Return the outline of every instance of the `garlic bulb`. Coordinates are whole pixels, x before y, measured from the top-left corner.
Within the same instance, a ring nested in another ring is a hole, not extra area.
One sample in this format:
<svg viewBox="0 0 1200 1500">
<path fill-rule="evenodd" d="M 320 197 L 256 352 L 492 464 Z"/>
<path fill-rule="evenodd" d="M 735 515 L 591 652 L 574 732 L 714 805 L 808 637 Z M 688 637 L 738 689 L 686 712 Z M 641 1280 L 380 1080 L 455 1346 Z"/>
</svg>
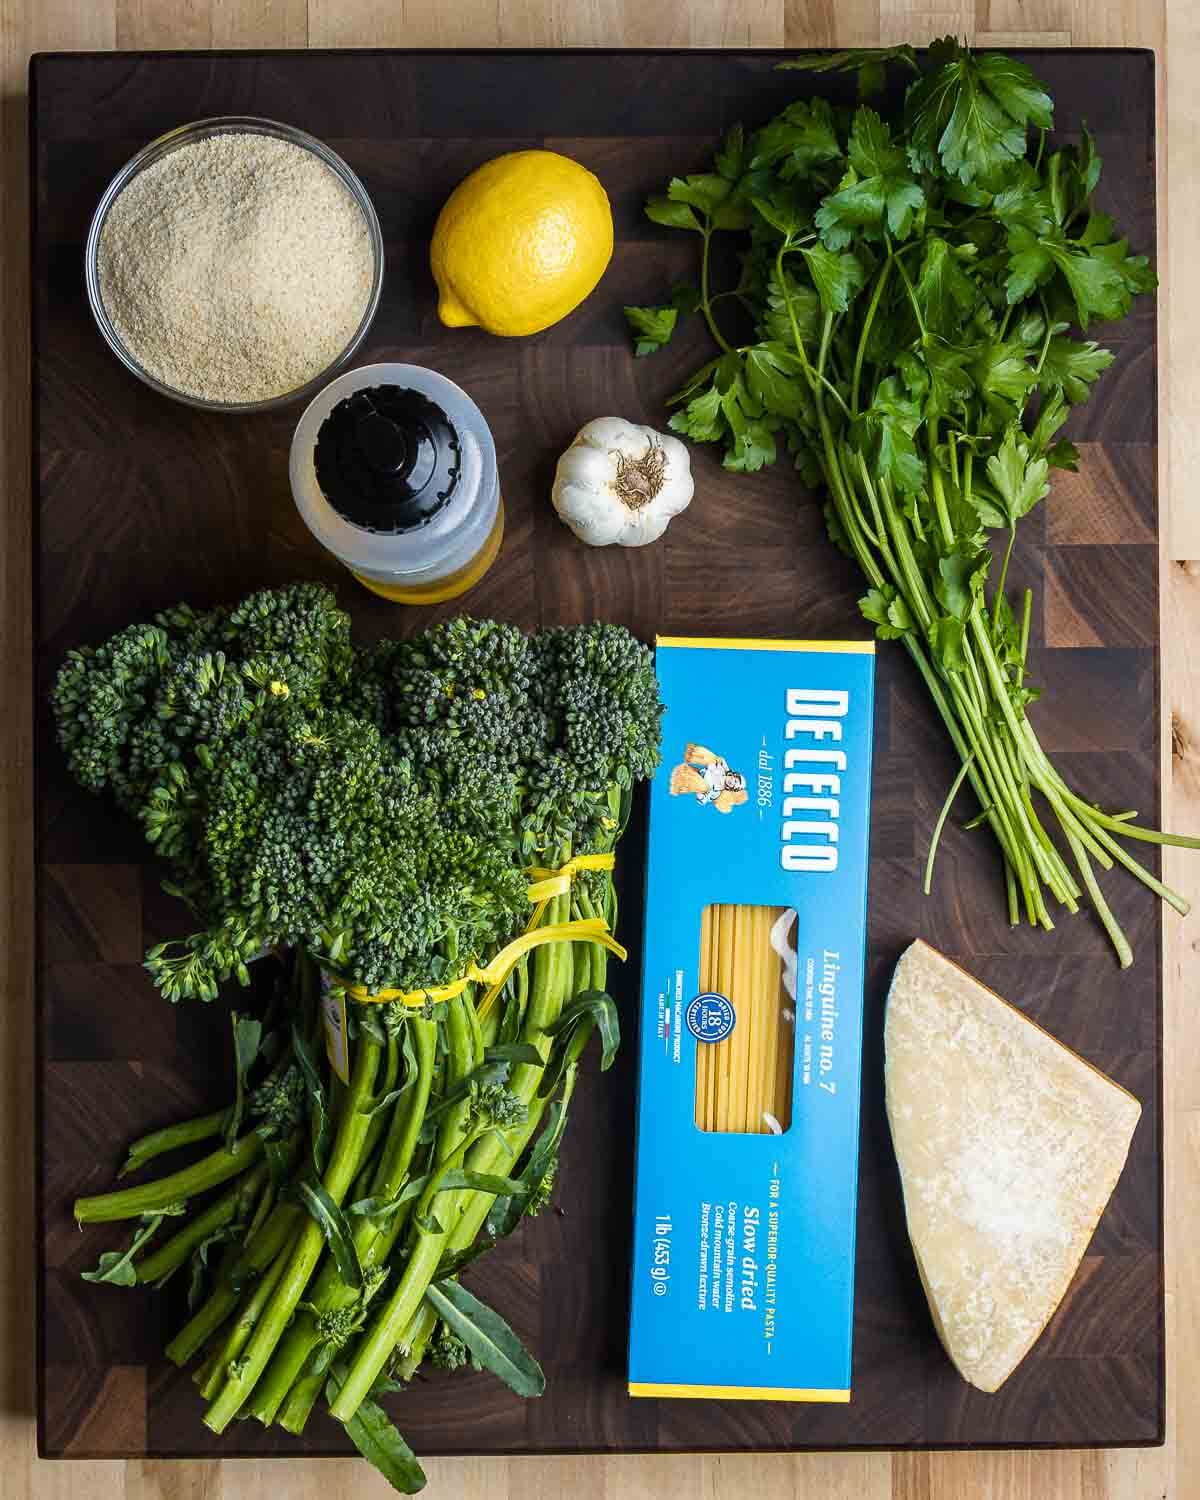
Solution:
<svg viewBox="0 0 1200 1500">
<path fill-rule="evenodd" d="M 552 493 L 556 513 L 580 540 L 595 547 L 612 544 L 634 547 L 650 543 L 663 534 L 671 518 L 689 506 L 694 490 L 688 451 L 678 438 L 615 417 L 599 418 L 584 426 L 559 460 Z"/>
</svg>

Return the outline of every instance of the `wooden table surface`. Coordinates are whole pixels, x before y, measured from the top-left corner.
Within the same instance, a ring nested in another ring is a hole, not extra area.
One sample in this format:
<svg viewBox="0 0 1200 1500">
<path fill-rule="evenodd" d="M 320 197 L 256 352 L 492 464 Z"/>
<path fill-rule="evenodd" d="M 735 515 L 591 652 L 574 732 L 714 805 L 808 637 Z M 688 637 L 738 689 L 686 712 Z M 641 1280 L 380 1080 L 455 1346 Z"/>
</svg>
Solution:
<svg viewBox="0 0 1200 1500">
<path fill-rule="evenodd" d="M 73 1489 L 88 1496 L 282 1496 L 387 1493 L 382 1481 L 355 1462 L 39 1464 L 32 1443 L 32 1200 L 30 836 L 28 397 L 25 64 L 28 51 L 55 48 L 352 45 L 664 45 L 791 46 L 919 40 L 951 30 L 985 45 L 1134 45 L 1160 48 L 1160 111 L 1159 197 L 1161 298 L 1164 699 L 1165 814 L 1170 827 L 1199 834 L 1200 676 L 1191 653 L 1200 641 L 1200 561 L 1200 515 L 1183 498 L 1196 422 L 1188 404 L 1198 365 L 1189 355 L 1194 330 L 1200 331 L 1200 301 L 1181 292 L 1199 216 L 1186 174 L 1195 156 L 1200 115 L 1188 64 L 1200 58 L 1200 24 L 1190 0 L 921 0 L 745 0 L 723 5 L 664 0 L 652 7 L 598 0 L 543 7 L 512 0 L 130 0 L 0 0 L 0 59 L 4 68 L 0 261 L 5 315 L 0 416 L 6 500 L 0 571 L 3 795 L 0 799 L 0 948 L 4 955 L 0 1023 L 4 1081 L 0 1136 L 0 1190 L 9 1209 L 0 1222 L 0 1495 L 49 1497 Z M 1200 1271 L 1187 1251 L 1189 1231 L 1200 1227 L 1200 1086 L 1196 1058 L 1198 1029 L 1187 1011 L 1196 929 L 1168 914 L 1166 940 L 1168 1077 L 1166 1103 L 1170 1413 L 1166 1448 L 1126 1452 L 438 1461 L 430 1465 L 430 1493 L 448 1495 L 563 1494 L 585 1489 L 602 1495 L 754 1495 L 913 1500 L 945 1496 L 1135 1500 L 1200 1495 L 1200 1441 L 1190 1416 L 1200 1364 Z M 1186 857 L 1168 856 L 1166 873 L 1185 889 L 1198 887 Z"/>
</svg>

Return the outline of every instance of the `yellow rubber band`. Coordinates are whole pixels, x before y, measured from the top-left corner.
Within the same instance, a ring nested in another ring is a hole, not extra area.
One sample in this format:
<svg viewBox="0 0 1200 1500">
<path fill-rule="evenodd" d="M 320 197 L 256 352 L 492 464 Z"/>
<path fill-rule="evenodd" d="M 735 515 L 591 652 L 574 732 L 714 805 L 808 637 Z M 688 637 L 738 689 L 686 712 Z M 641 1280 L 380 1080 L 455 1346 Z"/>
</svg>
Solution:
<svg viewBox="0 0 1200 1500">
<path fill-rule="evenodd" d="M 599 943 L 622 961 L 627 957 L 626 951 L 611 934 L 604 918 L 591 918 L 571 921 L 534 930 L 530 928 L 499 950 L 486 965 L 480 966 L 473 962 L 461 978 L 448 984 L 410 991 L 386 989 L 372 993 L 362 986 L 339 983 L 348 995 L 363 1003 L 386 1003 L 397 1002 L 406 1006 L 417 1007 L 454 998 L 475 982 L 501 988 L 520 958 L 537 946 L 556 941 Z"/>
<path fill-rule="evenodd" d="M 525 872 L 533 881 L 528 889 L 529 899 L 534 902 L 544 901 L 566 893 L 570 888 L 576 874 L 585 871 L 611 871 L 615 865 L 615 852 L 609 851 L 575 856 L 556 869 L 540 867 L 529 867 Z"/>
</svg>

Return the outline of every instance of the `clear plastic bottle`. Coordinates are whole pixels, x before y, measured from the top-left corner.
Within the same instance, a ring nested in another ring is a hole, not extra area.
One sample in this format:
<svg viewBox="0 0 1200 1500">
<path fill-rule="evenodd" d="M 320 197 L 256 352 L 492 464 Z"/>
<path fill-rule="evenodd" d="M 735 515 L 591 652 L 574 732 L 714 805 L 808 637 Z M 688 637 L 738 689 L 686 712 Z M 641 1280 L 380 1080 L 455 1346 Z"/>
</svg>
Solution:
<svg viewBox="0 0 1200 1500">
<path fill-rule="evenodd" d="M 335 379 L 309 405 L 295 430 L 290 455 L 290 485 L 301 516 L 317 540 L 371 590 L 398 603 L 429 604 L 456 597 L 474 585 L 494 562 L 502 539 L 504 519 L 493 437 L 479 408 L 461 388 L 437 372 L 408 364 L 382 363 L 353 370 Z"/>
</svg>

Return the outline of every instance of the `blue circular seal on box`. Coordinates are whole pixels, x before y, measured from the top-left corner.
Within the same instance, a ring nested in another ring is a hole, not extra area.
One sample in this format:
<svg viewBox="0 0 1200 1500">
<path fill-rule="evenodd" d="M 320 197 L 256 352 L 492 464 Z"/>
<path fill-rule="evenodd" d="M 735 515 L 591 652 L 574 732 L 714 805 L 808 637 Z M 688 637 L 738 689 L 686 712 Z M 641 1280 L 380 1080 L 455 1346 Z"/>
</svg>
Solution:
<svg viewBox="0 0 1200 1500">
<path fill-rule="evenodd" d="M 685 1014 L 686 1023 L 689 1030 L 700 1042 L 717 1043 L 726 1039 L 734 1029 L 736 1018 L 732 1004 L 724 995 L 714 992 L 704 992 L 697 995 L 690 1003 Z"/>
</svg>

